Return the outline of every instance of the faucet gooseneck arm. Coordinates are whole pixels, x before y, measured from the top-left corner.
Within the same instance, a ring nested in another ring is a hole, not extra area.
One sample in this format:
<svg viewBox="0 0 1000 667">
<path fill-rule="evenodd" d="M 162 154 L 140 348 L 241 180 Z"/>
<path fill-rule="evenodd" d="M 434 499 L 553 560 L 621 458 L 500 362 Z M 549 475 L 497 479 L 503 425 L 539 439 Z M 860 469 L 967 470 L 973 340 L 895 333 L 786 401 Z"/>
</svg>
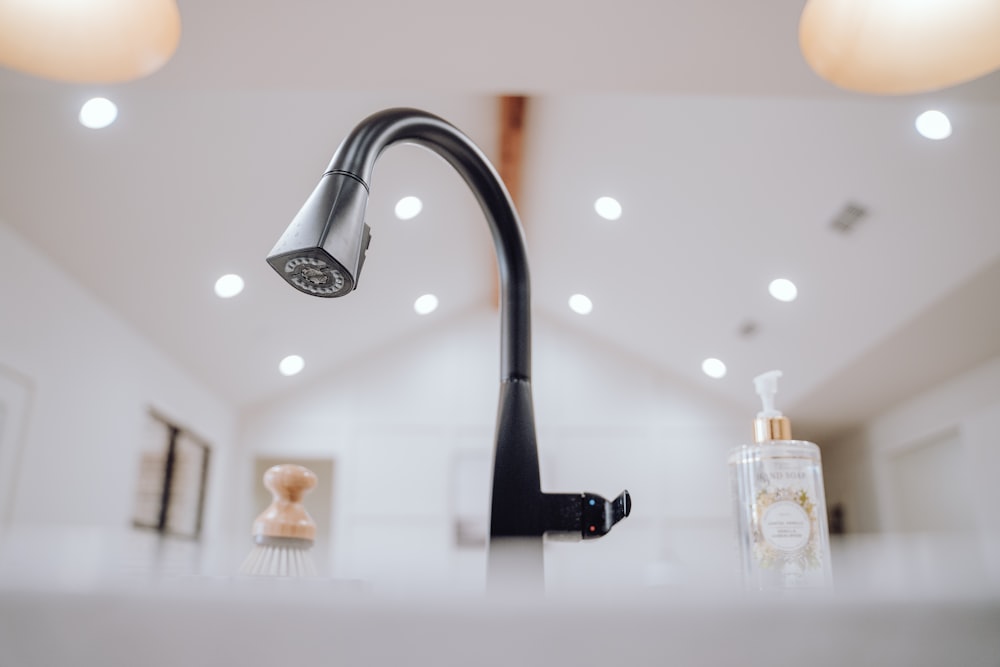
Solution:
<svg viewBox="0 0 1000 667">
<path fill-rule="evenodd" d="M 601 536 L 630 511 L 631 503 L 627 492 L 610 502 L 592 494 L 545 494 L 541 492 L 531 384 L 531 342 L 529 269 L 522 227 L 506 187 L 487 158 L 467 136 L 442 119 L 415 109 L 389 109 L 367 117 L 344 139 L 315 190 L 268 256 L 268 263 L 294 287 L 313 296 L 340 297 L 355 290 L 370 239 L 369 228 L 364 219 L 370 185 L 376 161 L 386 148 L 400 142 L 420 144 L 444 158 L 461 175 L 481 206 L 492 233 L 499 268 L 501 307 L 501 378 L 493 466 L 488 557 L 490 582 L 517 569 L 517 578 L 542 581 L 541 537 L 547 532 L 580 538 Z"/>
<path fill-rule="evenodd" d="M 370 116 L 347 136 L 332 159 L 326 173 L 347 175 L 358 180 L 369 190 L 375 164 L 382 152 L 391 145 L 402 142 L 419 144 L 439 154 L 460 174 L 474 194 L 487 219 L 494 242 L 500 275 L 502 332 L 501 339 L 501 379 L 530 380 L 531 355 L 530 286 L 526 249 L 521 224 L 506 187 L 487 158 L 471 140 L 449 123 L 428 113 L 412 109 L 390 109 Z"/>
<path fill-rule="evenodd" d="M 544 531 L 537 449 L 530 381 L 531 377 L 530 279 L 523 231 L 516 210 L 502 181 L 490 162 L 474 143 L 446 121 L 424 112 L 410 109 L 392 109 L 372 115 L 346 137 L 327 168 L 327 175 L 343 174 L 358 180 L 368 189 L 376 161 L 386 148 L 400 142 L 415 143 L 434 151 L 452 165 L 470 187 L 485 215 L 494 241 L 500 280 L 501 332 L 501 384 L 492 479 L 490 539 L 540 536 Z"/>
</svg>

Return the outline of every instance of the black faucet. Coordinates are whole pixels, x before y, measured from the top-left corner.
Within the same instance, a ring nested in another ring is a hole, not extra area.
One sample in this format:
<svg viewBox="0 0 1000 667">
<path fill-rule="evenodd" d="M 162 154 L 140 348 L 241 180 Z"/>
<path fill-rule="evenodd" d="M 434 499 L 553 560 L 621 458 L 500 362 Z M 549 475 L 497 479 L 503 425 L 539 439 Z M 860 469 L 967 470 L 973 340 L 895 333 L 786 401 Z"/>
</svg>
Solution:
<svg viewBox="0 0 1000 667">
<path fill-rule="evenodd" d="M 474 193 L 489 223 L 497 255 L 501 287 L 501 383 L 494 453 L 488 555 L 491 580 L 496 573 L 501 550 L 510 547 L 532 556 L 516 559 L 527 578 L 540 579 L 542 571 L 540 540 L 547 532 L 563 538 L 585 539 L 603 536 L 632 509 L 627 490 L 611 502 L 594 494 L 549 494 L 541 492 L 530 374 L 530 295 L 528 265 L 522 228 L 506 188 L 484 153 L 465 135 L 443 119 L 415 109 L 390 109 L 371 115 L 360 123 L 339 146 L 319 184 L 270 253 L 266 261 L 294 287 L 313 296 L 336 297 L 350 293 L 356 287 L 370 239 L 370 230 L 364 218 L 374 164 L 384 149 L 397 142 L 417 143 L 439 154 L 455 168 Z"/>
</svg>

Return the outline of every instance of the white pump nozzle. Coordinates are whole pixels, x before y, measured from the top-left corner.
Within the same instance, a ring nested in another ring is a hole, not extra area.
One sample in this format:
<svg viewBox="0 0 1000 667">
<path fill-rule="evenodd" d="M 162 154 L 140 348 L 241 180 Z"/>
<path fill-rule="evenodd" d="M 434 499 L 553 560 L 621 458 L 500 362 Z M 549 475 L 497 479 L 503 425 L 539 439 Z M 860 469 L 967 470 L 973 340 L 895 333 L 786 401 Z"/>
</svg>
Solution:
<svg viewBox="0 0 1000 667">
<path fill-rule="evenodd" d="M 754 378 L 754 383 L 755 389 L 762 401 L 763 406 L 763 410 L 757 414 L 759 418 L 766 418 L 781 417 L 782 413 L 775 408 L 774 403 L 774 398 L 777 391 L 777 379 L 783 376 L 782 371 L 778 370 L 772 370 L 764 373 Z"/>
</svg>

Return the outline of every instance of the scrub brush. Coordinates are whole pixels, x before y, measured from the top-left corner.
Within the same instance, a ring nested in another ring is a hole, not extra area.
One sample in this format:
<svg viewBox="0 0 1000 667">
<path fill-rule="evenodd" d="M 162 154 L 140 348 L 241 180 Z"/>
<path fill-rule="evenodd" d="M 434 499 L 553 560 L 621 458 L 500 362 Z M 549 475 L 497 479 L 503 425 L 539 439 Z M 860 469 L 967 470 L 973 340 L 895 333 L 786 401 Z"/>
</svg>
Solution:
<svg viewBox="0 0 1000 667">
<path fill-rule="evenodd" d="M 310 550 L 314 543 L 316 527 L 301 501 L 304 494 L 316 485 L 317 479 L 313 472 L 302 466 L 290 464 L 280 464 L 268 469 L 263 478 L 264 485 L 272 493 L 273 503 L 255 519 L 252 532 L 255 546 L 240 568 L 240 573 L 246 575 L 287 577 L 316 576 L 316 568 Z"/>
</svg>

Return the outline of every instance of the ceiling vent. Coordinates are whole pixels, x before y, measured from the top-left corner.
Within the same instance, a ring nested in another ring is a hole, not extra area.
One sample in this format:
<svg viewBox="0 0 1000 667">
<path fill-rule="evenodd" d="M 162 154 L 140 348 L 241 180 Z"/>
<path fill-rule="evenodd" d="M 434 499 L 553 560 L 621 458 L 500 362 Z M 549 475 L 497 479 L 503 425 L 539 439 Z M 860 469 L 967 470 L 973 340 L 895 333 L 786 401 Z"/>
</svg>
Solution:
<svg viewBox="0 0 1000 667">
<path fill-rule="evenodd" d="M 754 337 L 757 333 L 759 329 L 758 323 L 752 320 L 745 320 L 740 326 L 738 330 L 740 337 L 747 339 Z"/>
<path fill-rule="evenodd" d="M 832 221 L 830 224 L 831 228 L 838 233 L 845 234 L 852 232 L 862 219 L 866 217 L 868 213 L 867 209 L 858 204 L 849 202 L 844 207 Z"/>
</svg>

